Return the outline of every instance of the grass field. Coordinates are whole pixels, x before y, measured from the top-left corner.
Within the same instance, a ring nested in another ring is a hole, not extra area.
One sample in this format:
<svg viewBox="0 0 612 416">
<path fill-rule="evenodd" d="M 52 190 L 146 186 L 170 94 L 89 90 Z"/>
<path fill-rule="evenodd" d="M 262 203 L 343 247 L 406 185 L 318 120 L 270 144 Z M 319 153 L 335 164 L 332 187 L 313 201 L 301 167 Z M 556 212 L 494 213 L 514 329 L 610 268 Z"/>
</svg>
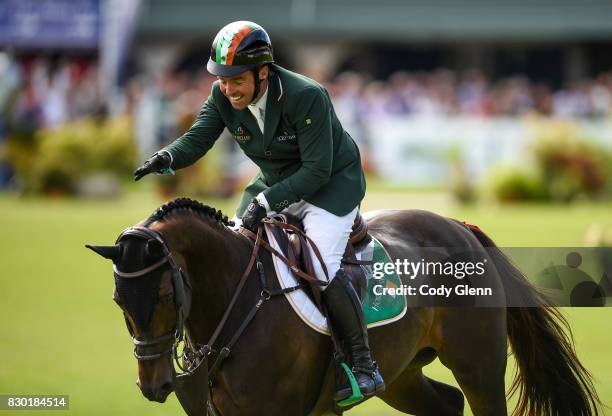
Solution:
<svg viewBox="0 0 612 416">
<path fill-rule="evenodd" d="M 113 281 L 110 265 L 84 248 L 85 243 L 111 244 L 122 229 L 146 217 L 163 202 L 147 192 L 129 194 L 119 200 L 102 202 L 67 200 L 22 200 L 10 195 L 0 195 L 0 292 L 2 296 L 0 307 L 0 394 L 70 394 L 70 414 L 81 415 L 99 414 L 134 415 L 181 414 L 174 395 L 163 405 L 149 402 L 142 397 L 136 385 L 136 362 L 131 354 L 132 346 L 119 310 L 111 300 Z M 508 207 L 485 205 L 463 208 L 455 206 L 446 194 L 437 192 L 411 192 L 383 189 L 368 191 L 363 210 L 383 208 L 416 208 L 427 209 L 480 225 L 500 246 L 580 246 L 588 225 L 596 223 L 608 228 L 612 227 L 612 204 L 593 205 L 581 204 L 568 206 L 522 205 Z M 607 404 L 612 403 L 612 308 L 564 310 L 573 327 L 579 358 L 594 373 L 599 394 Z M 379 400 L 372 400 L 346 414 L 353 415 L 399 415 Z M 425 369 L 430 377 L 453 384 L 452 374 L 437 361 Z M 206 200 L 205 202 L 231 214 L 235 201 Z M 36 415 L 57 413 L 36 410 Z M 506 377 L 511 378 L 512 365 Z"/>
</svg>

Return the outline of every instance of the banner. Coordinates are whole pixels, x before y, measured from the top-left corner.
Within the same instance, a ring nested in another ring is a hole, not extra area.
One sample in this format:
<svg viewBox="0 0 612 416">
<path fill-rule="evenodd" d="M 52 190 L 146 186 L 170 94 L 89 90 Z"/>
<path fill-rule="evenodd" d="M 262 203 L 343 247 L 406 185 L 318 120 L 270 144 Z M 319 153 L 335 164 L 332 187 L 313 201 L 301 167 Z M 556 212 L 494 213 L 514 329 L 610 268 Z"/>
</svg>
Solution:
<svg viewBox="0 0 612 416">
<path fill-rule="evenodd" d="M 100 18 L 99 0 L 0 0 L 0 47 L 25 48 L 97 49 L 98 45 Z"/>
<path fill-rule="evenodd" d="M 114 95 L 118 94 L 117 87 L 121 84 L 122 73 L 127 56 L 131 48 L 132 42 L 141 5 L 141 0 L 104 0 L 101 7 L 102 27 L 100 39 L 100 90 L 112 110 Z"/>
</svg>

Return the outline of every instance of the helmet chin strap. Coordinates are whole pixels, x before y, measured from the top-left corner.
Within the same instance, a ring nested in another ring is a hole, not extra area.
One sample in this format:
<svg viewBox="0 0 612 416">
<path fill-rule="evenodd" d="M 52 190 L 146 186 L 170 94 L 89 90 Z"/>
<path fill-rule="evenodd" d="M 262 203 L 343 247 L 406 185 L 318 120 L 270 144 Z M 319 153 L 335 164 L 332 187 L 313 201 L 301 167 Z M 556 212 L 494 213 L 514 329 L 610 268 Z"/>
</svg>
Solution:
<svg viewBox="0 0 612 416">
<path fill-rule="evenodd" d="M 255 101 L 259 94 L 261 86 L 261 81 L 262 81 L 259 77 L 259 69 L 261 68 L 254 68 L 250 71 L 253 73 L 254 79 L 254 91 L 253 96 L 250 102 L 249 101 L 249 105 L 253 103 Z"/>
</svg>

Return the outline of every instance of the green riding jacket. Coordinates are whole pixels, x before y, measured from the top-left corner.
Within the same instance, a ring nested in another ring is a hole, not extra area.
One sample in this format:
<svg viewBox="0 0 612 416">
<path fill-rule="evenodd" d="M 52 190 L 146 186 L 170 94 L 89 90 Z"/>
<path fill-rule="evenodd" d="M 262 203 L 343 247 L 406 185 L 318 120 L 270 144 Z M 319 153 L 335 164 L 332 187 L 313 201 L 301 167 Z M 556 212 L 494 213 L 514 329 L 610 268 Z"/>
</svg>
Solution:
<svg viewBox="0 0 612 416">
<path fill-rule="evenodd" d="M 308 78 L 285 69 L 277 65 L 272 65 L 269 77 L 264 129 L 263 136 L 255 118 L 248 109 L 235 110 L 220 90 L 218 81 L 214 83 L 211 94 L 205 102 L 196 120 L 187 132 L 165 148 L 172 156 L 172 169 L 180 169 L 190 165 L 206 154 L 226 127 L 245 153 L 261 170 L 251 181 L 246 188 L 237 212 L 241 216 L 250 200 L 258 194 L 263 193 L 272 210 L 279 211 L 293 203 L 303 200 L 339 216 L 347 215 L 364 197 L 366 185 L 358 148 L 349 134 L 344 130 L 335 113 L 329 95 L 323 86 Z"/>
</svg>

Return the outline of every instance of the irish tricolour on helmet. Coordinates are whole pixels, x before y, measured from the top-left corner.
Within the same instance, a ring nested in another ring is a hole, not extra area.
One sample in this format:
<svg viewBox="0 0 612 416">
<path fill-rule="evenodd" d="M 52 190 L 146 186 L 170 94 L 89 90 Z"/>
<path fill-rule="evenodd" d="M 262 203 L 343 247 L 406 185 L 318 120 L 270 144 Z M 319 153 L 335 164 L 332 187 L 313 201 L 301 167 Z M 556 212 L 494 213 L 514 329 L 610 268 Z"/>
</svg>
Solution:
<svg viewBox="0 0 612 416">
<path fill-rule="evenodd" d="M 219 76 L 234 76 L 249 70 L 257 69 L 263 65 L 274 62 L 271 42 L 267 33 L 262 27 L 255 23 L 247 21 L 239 21 L 228 24 L 219 31 L 214 40 L 211 49 L 210 58 L 207 64 L 207 69 L 212 75 Z"/>
</svg>

